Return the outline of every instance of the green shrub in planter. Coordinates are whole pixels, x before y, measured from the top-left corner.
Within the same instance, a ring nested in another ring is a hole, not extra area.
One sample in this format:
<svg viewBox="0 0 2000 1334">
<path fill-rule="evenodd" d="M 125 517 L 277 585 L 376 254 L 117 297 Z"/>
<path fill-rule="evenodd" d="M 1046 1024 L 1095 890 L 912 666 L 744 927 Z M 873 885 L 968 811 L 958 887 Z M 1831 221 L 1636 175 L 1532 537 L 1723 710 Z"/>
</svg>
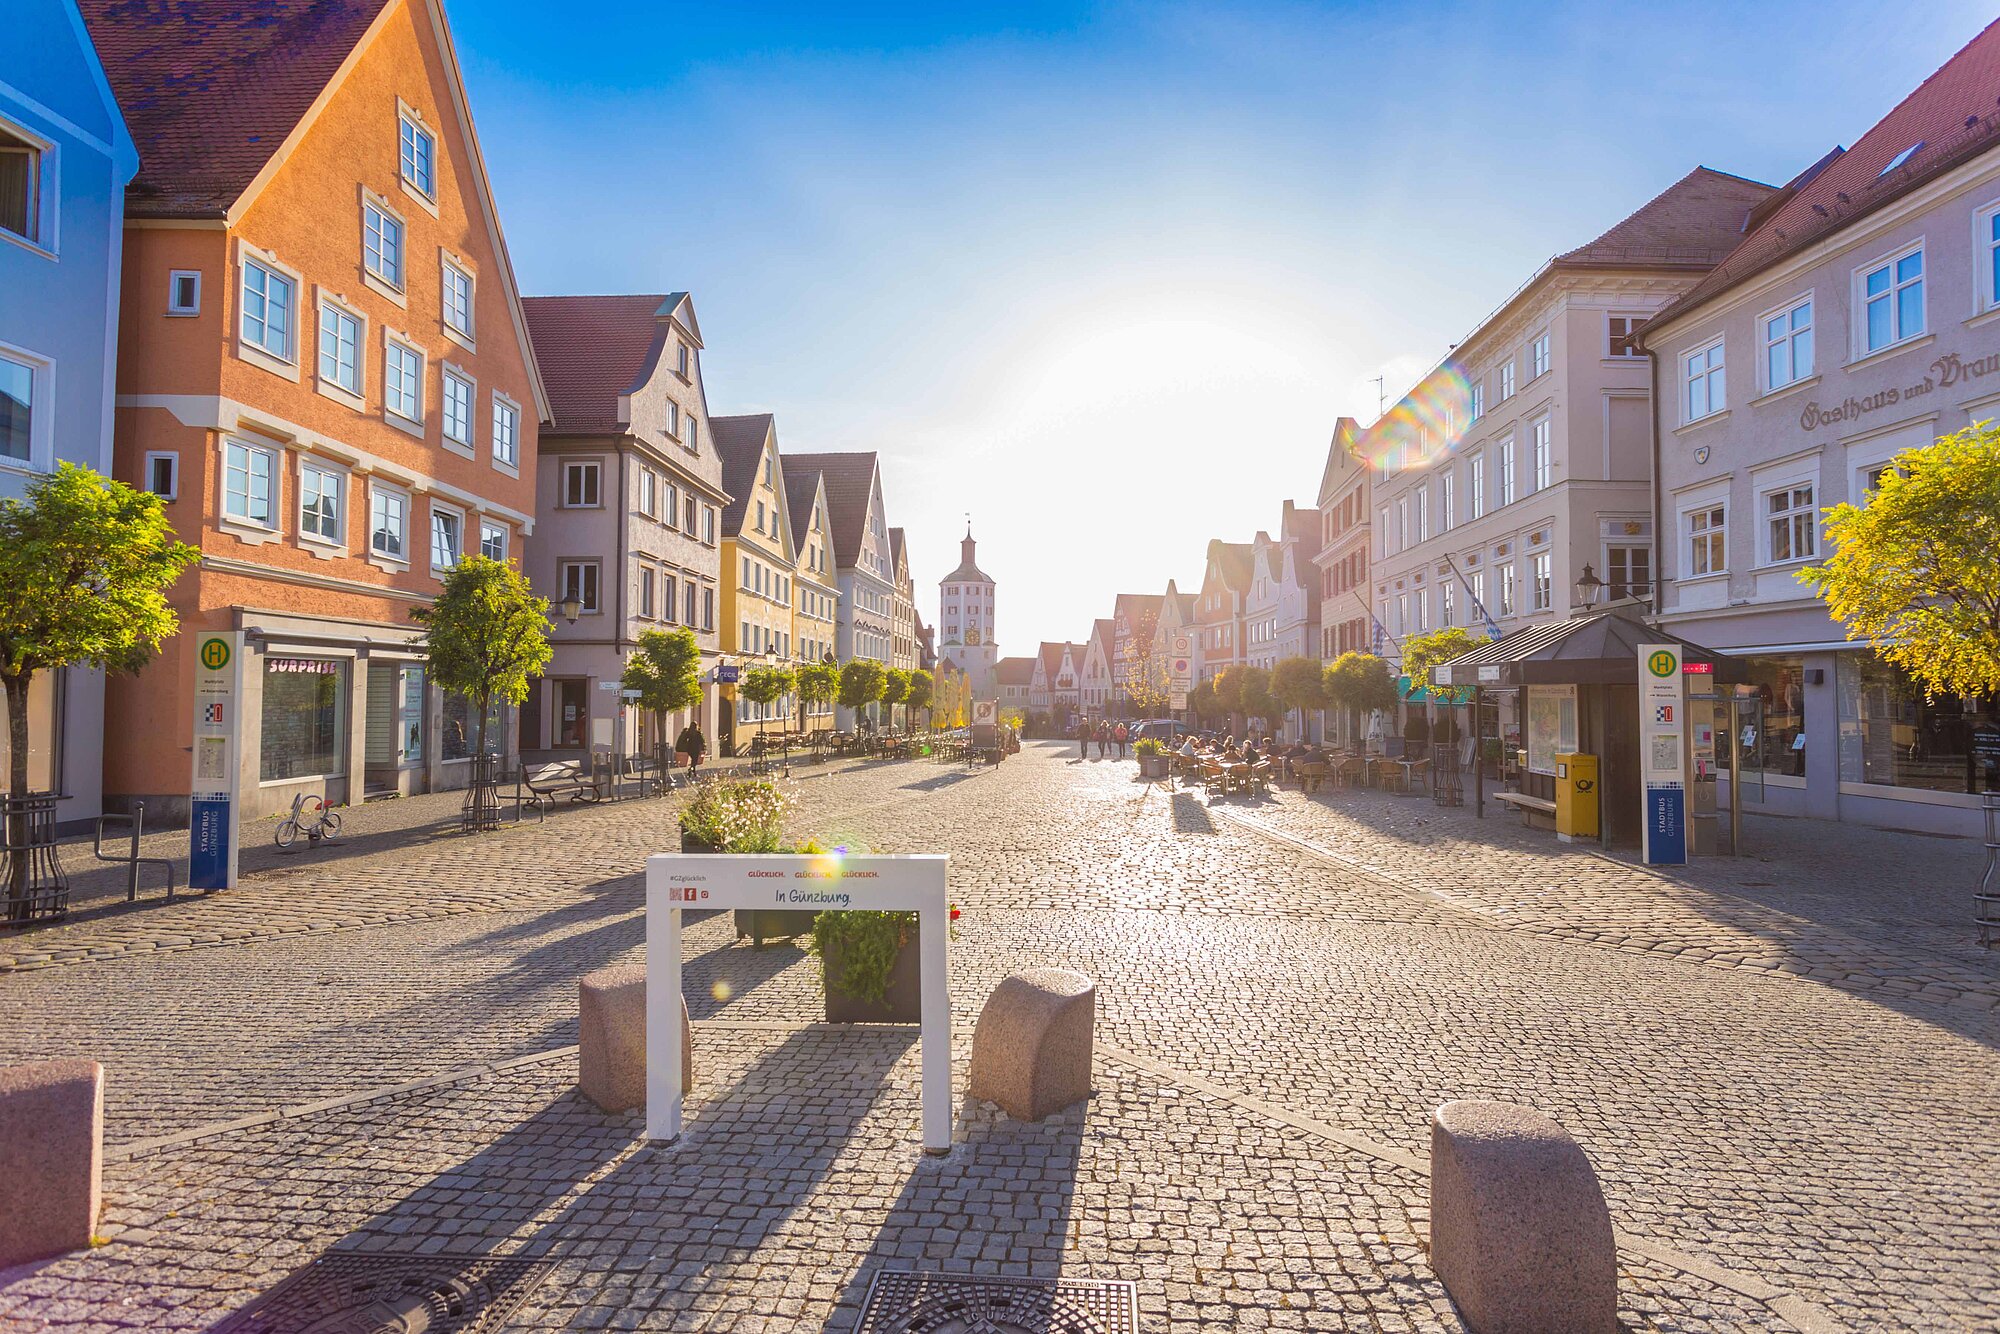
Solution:
<svg viewBox="0 0 2000 1334">
<path fill-rule="evenodd" d="M 783 816 L 789 802 L 779 785 L 767 780 L 732 780 L 704 785 L 680 811 L 682 852 L 761 854 L 793 851 L 783 845 Z M 738 909 L 733 913 L 737 939 L 749 937 L 759 949 L 767 939 L 790 939 L 812 930 L 814 914 L 811 910 Z M 796 851 L 819 852 L 818 846 L 809 845 Z"/>
<path fill-rule="evenodd" d="M 919 1016 L 916 960 L 919 916 L 913 912 L 858 910 L 828 910 L 816 916 L 809 951 L 819 960 L 829 1022 L 867 1021 L 914 1022 Z"/>
<path fill-rule="evenodd" d="M 1166 751 L 1165 743 L 1155 737 L 1146 737 L 1137 742 L 1134 748 L 1136 756 L 1142 757 L 1163 755 Z"/>
</svg>

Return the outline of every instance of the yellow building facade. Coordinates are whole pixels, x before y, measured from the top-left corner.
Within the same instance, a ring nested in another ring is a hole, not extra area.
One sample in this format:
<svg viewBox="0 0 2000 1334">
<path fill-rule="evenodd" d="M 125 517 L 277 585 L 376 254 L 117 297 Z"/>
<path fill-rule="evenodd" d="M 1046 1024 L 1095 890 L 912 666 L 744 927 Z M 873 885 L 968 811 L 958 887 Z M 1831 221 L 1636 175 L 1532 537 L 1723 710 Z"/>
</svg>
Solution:
<svg viewBox="0 0 2000 1334">
<path fill-rule="evenodd" d="M 712 436 L 723 463 L 723 488 L 732 498 L 723 515 L 721 632 L 724 669 L 734 668 L 739 681 L 723 684 L 728 703 L 717 744 L 723 756 L 745 753 L 760 730 L 777 734 L 796 724 L 796 699 L 790 694 L 764 705 L 750 700 L 741 691 L 741 677 L 758 666 L 794 664 L 794 603 L 797 563 L 773 418 L 767 414 L 712 419 Z"/>
</svg>

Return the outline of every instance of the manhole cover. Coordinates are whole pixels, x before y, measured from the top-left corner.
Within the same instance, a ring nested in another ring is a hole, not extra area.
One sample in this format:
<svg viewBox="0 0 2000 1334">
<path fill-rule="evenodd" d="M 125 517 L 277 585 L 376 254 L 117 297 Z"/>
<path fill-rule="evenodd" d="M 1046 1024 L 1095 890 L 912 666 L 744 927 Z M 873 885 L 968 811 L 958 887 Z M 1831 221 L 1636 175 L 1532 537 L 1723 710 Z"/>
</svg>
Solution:
<svg viewBox="0 0 2000 1334">
<path fill-rule="evenodd" d="M 1105 1281 L 1010 1279 L 881 1270 L 872 1282 L 856 1334 L 1091 1334 L 1135 1334 L 1137 1327 L 1136 1291 L 1130 1283 Z"/>
<path fill-rule="evenodd" d="M 546 1275 L 552 1262 L 525 1259 L 358 1251 L 325 1253 L 217 1326 L 211 1334 L 491 1334 L 499 1329 Z"/>
</svg>

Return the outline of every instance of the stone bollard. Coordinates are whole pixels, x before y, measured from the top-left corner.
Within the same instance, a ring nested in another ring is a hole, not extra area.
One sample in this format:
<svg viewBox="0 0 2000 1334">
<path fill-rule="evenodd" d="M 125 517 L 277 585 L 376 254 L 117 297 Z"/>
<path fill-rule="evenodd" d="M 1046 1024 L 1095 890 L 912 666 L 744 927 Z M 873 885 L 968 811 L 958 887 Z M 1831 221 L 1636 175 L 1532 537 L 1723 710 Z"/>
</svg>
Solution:
<svg viewBox="0 0 2000 1334">
<path fill-rule="evenodd" d="M 101 1204 L 103 1113 L 103 1069 L 96 1061 L 69 1059 L 0 1068 L 0 1269 L 90 1246 Z"/>
<path fill-rule="evenodd" d="M 585 975 L 579 983 L 579 1091 L 607 1112 L 621 1112 L 644 1106 L 646 1093 L 646 970 L 643 964 L 605 967 Z M 682 1080 L 684 1091 L 694 1088 L 692 1030 L 684 995 L 681 1001 L 682 1045 Z"/>
<path fill-rule="evenodd" d="M 992 1101 L 1017 1120 L 1038 1121 L 1088 1096 L 1091 1088 L 1095 985 L 1088 977 L 1065 969 L 1035 968 L 1004 978 L 985 1003 L 975 1030 L 969 1073 L 969 1095 Z"/>
<path fill-rule="evenodd" d="M 1499 1101 L 1446 1102 L 1432 1114 L 1430 1210 L 1431 1263 L 1473 1334 L 1617 1334 L 1617 1245 L 1609 1213 L 1589 1159 L 1557 1123 L 1535 1110 Z"/>
</svg>

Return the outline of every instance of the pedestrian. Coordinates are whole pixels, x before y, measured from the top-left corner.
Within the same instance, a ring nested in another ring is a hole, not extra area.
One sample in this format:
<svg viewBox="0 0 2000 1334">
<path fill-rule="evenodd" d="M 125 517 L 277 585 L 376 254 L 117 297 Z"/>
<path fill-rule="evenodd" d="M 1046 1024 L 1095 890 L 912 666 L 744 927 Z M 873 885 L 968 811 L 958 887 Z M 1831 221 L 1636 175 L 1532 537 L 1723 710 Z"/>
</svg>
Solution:
<svg viewBox="0 0 2000 1334">
<path fill-rule="evenodd" d="M 680 732 L 675 743 L 675 749 L 688 756 L 688 774 L 691 782 L 697 777 L 698 767 L 705 753 L 706 744 L 704 736 L 697 721 L 691 720 Z"/>
<path fill-rule="evenodd" d="M 1095 732 L 1100 760 L 1107 758 L 1110 744 L 1110 729 L 1107 721 L 1100 719 L 1096 726 Z"/>
<path fill-rule="evenodd" d="M 1089 746 L 1092 736 L 1092 729 L 1087 718 L 1080 717 L 1077 726 L 1077 734 L 1079 741 L 1079 760 L 1088 760 Z"/>
<path fill-rule="evenodd" d="M 1118 757 L 1122 762 L 1126 757 L 1126 749 L 1129 738 L 1128 726 L 1122 721 L 1115 726 L 1114 737 L 1118 751 Z"/>
</svg>

